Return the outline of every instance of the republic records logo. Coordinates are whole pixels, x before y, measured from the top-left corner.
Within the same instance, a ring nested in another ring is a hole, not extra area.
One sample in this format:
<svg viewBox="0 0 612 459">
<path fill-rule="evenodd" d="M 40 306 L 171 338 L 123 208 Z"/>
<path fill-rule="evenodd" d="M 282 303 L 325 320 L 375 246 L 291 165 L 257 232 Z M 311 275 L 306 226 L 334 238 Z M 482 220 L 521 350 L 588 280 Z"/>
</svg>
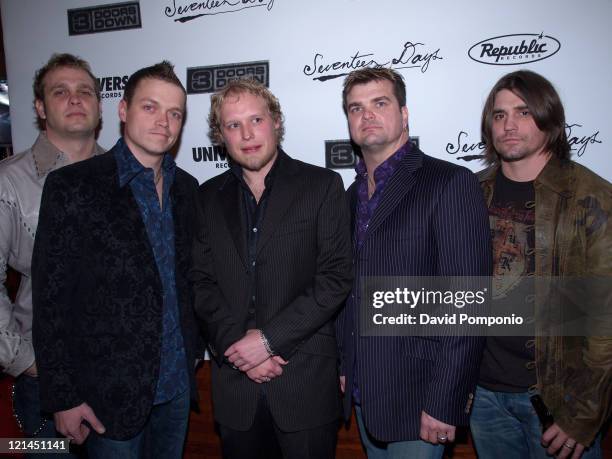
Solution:
<svg viewBox="0 0 612 459">
<path fill-rule="evenodd" d="M 557 39 L 542 32 L 539 34 L 513 34 L 494 37 L 483 40 L 473 45 L 468 51 L 468 56 L 473 60 L 482 64 L 495 65 L 519 65 L 543 60 L 553 56 L 561 49 L 561 43 Z"/>
</svg>

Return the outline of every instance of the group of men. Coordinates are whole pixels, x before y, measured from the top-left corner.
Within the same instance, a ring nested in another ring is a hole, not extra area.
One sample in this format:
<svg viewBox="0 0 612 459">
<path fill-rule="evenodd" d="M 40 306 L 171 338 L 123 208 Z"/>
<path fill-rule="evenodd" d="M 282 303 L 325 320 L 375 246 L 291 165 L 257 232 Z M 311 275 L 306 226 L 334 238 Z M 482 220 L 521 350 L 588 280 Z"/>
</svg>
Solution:
<svg viewBox="0 0 612 459">
<path fill-rule="evenodd" d="M 123 135 L 107 154 L 95 143 L 101 112 L 99 87 L 86 61 L 68 54 L 55 55 L 34 76 L 34 104 L 42 132 L 30 150 L 0 162 L 0 271 L 4 277 L 7 264 L 23 275 L 15 302 L 0 290 L 0 366 L 15 378 L 14 409 L 27 437 L 55 437 L 56 430 L 97 458 L 181 457 L 191 402 L 198 401 L 194 373 L 206 342 L 211 358 L 214 414 L 225 458 L 334 458 L 339 417 L 350 418 L 354 406 L 362 443 L 369 458 L 440 458 L 459 426 L 470 424 L 479 458 L 601 457 L 600 436 L 612 409 L 612 332 L 595 336 L 470 336 L 452 332 L 437 336 L 372 336 L 362 333 L 364 281 L 370 278 L 494 277 L 493 301 L 511 307 L 529 292 L 534 316 L 542 315 L 553 293 L 537 290 L 533 277 L 605 278 L 612 275 L 611 184 L 570 159 L 563 107 L 554 86 L 538 74 L 523 70 L 503 76 L 490 92 L 482 114 L 482 133 L 489 168 L 474 176 L 468 169 L 425 155 L 409 138 L 405 83 L 397 71 L 365 67 L 346 76 L 342 97 L 351 138 L 361 152 L 355 181 L 346 193 L 338 173 L 293 159 L 281 148 L 285 122 L 278 99 L 256 80 L 234 80 L 212 96 L 208 122 L 210 139 L 228 150 L 231 168 L 201 185 L 174 163 L 172 153 L 186 113 L 186 91 L 168 61 L 138 70 L 128 80 L 118 109 Z M 582 296 L 582 310 L 610 308 L 610 295 L 605 288 L 594 297 Z M 546 412 L 537 416 L 532 399 Z"/>
</svg>

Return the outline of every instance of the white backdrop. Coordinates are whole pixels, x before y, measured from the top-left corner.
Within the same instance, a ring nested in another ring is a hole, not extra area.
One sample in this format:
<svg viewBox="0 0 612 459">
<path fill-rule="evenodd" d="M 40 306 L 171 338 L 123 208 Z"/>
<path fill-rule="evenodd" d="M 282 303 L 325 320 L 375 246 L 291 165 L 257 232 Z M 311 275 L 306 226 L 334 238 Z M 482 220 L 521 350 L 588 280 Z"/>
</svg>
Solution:
<svg viewBox="0 0 612 459">
<path fill-rule="evenodd" d="M 399 69 L 406 81 L 411 136 L 417 136 L 423 152 L 464 165 L 475 171 L 483 167 L 479 160 L 465 160 L 465 156 L 480 154 L 480 114 L 486 94 L 501 75 L 524 67 L 540 73 L 554 82 L 564 102 L 575 159 L 612 181 L 612 163 L 606 158 L 607 144 L 612 135 L 609 111 L 612 106 L 612 62 L 610 51 L 612 40 L 612 1 L 516 0 L 509 4 L 480 0 L 465 2 L 443 0 L 420 2 L 393 0 L 214 0 L 143 0 L 120 5 L 102 0 L 0 0 L 10 96 L 13 141 L 16 152 L 29 147 L 37 135 L 32 104 L 32 80 L 35 70 L 43 65 L 54 52 L 72 52 L 90 61 L 94 74 L 103 79 L 103 128 L 98 142 L 109 149 L 119 136 L 117 109 L 125 76 L 140 68 L 167 58 L 174 63 L 178 76 L 188 87 L 201 88 L 209 83 L 210 72 L 196 72 L 195 77 L 187 81 L 187 68 L 258 62 L 250 67 L 261 68 L 267 60 L 269 85 L 280 100 L 286 119 L 285 150 L 292 156 L 314 164 L 326 165 L 325 141 L 349 138 L 341 104 L 342 73 L 363 65 L 385 64 Z M 196 93 L 188 95 L 188 114 L 176 162 L 202 181 L 223 171 L 226 164 L 220 157 L 201 155 L 210 149 L 206 122 L 211 94 Z M 502 60 L 488 54 L 501 46 L 510 47 L 519 53 Z M 346 149 L 336 146 L 332 160 L 337 164 L 346 161 Z M 347 185 L 354 176 L 351 168 L 339 169 Z M 102 6 L 92 13 L 75 12 L 69 17 L 68 10 Z M 141 22 L 141 27 L 119 30 L 116 26 Z M 94 32 L 69 35 L 70 30 Z"/>
</svg>

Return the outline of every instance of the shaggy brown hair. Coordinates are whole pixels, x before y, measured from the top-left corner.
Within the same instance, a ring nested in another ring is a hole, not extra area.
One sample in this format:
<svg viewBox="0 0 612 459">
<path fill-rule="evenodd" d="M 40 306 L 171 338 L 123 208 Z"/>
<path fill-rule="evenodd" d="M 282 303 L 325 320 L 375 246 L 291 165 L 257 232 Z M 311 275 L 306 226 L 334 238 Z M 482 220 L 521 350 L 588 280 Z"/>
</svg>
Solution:
<svg viewBox="0 0 612 459">
<path fill-rule="evenodd" d="M 481 135 L 482 141 L 485 145 L 485 162 L 491 165 L 498 163 L 498 155 L 493 144 L 492 129 L 496 95 L 503 90 L 508 90 L 524 101 L 532 115 L 536 126 L 548 136 L 547 143 L 545 149 L 562 160 L 570 159 L 570 148 L 565 129 L 565 117 L 563 105 L 557 92 L 551 83 L 545 78 L 534 72 L 526 70 L 521 70 L 504 75 L 494 86 L 488 96 L 484 105 L 481 122 Z"/>
</svg>

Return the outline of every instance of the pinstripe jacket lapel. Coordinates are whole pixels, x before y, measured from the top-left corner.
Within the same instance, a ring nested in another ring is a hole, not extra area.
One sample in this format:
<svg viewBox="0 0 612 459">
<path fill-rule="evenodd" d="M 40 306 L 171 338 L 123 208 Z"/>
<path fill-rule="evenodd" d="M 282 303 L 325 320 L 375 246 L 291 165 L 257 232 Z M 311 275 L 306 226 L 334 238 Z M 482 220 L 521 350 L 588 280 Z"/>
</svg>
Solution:
<svg viewBox="0 0 612 459">
<path fill-rule="evenodd" d="M 396 171 L 390 178 L 384 190 L 379 203 L 375 210 L 368 227 L 366 238 L 373 234 L 376 230 L 393 211 L 415 184 L 416 180 L 416 176 L 415 172 L 421 167 L 423 158 L 423 153 L 414 145 L 411 150 L 401 161 Z"/>
<path fill-rule="evenodd" d="M 241 196 L 242 191 L 239 182 L 232 174 L 228 174 L 228 178 L 219 189 L 217 192 L 218 199 L 223 211 L 224 216 L 228 231 L 231 236 L 239 256 L 244 266 L 246 267 L 246 243 L 244 213 L 241 208 L 242 203 Z"/>
<path fill-rule="evenodd" d="M 295 161 L 287 155 L 281 150 L 278 158 L 281 162 L 277 171 L 268 201 L 264 219 L 257 248 L 258 255 L 262 249 L 268 242 L 270 238 L 280 223 L 298 194 L 303 189 L 299 181 L 300 179 Z"/>
</svg>

